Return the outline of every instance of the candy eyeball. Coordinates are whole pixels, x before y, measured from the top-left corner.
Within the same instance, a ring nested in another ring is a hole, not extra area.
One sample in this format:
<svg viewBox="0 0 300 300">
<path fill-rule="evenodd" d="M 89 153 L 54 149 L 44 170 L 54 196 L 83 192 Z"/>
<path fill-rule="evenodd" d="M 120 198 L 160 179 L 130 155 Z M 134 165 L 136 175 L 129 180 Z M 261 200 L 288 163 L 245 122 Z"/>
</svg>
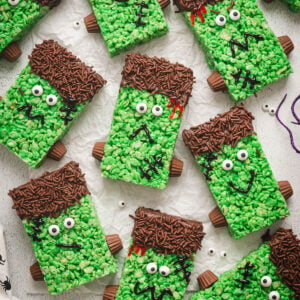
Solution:
<svg viewBox="0 0 300 300">
<path fill-rule="evenodd" d="M 269 112 L 269 108 L 270 108 L 269 104 L 263 104 L 262 106 L 262 110 L 265 112 Z"/>
<path fill-rule="evenodd" d="M 209 256 L 214 256 L 215 254 L 215 250 L 213 248 L 209 248 L 207 253 L 208 253 Z"/>
<path fill-rule="evenodd" d="M 158 105 L 154 105 L 152 109 L 152 114 L 156 116 L 161 116 L 163 112 L 163 111 L 162 107 Z"/>
<path fill-rule="evenodd" d="M 223 161 L 222 164 L 222 168 L 227 171 L 231 170 L 233 167 L 233 162 L 231 160 L 227 159 Z"/>
<path fill-rule="evenodd" d="M 240 12 L 237 10 L 231 10 L 229 16 L 231 20 L 236 21 L 240 19 Z"/>
<path fill-rule="evenodd" d="M 277 291 L 273 291 L 269 293 L 269 300 L 279 300 L 280 299 L 280 295 Z"/>
<path fill-rule="evenodd" d="M 73 28 L 77 30 L 80 28 L 80 22 L 79 21 L 75 21 L 74 23 L 73 21 Z"/>
<path fill-rule="evenodd" d="M 269 110 L 269 114 L 270 116 L 274 116 L 276 112 L 277 111 L 273 108 L 270 108 Z"/>
<path fill-rule="evenodd" d="M 163 276 L 168 276 L 170 274 L 170 270 L 169 267 L 165 266 L 161 266 L 159 269 L 159 273 Z"/>
<path fill-rule="evenodd" d="M 147 110 L 147 105 L 144 103 L 138 103 L 136 106 L 136 111 L 141 114 L 144 114 Z"/>
<path fill-rule="evenodd" d="M 74 227 L 75 223 L 75 220 L 73 218 L 69 217 L 67 217 L 64 221 L 64 226 L 69 229 Z"/>
<path fill-rule="evenodd" d="M 35 96 L 41 96 L 43 93 L 43 87 L 39 85 L 35 85 L 32 89 L 32 94 Z"/>
<path fill-rule="evenodd" d="M 49 225 L 48 231 L 51 236 L 57 236 L 59 234 L 60 230 L 58 226 L 56 225 L 51 225 L 50 227 Z"/>
<path fill-rule="evenodd" d="M 46 103 L 50 106 L 54 106 L 57 102 L 58 99 L 56 98 L 58 97 L 52 94 L 51 94 L 49 95 L 48 95 L 46 99 Z"/>
<path fill-rule="evenodd" d="M 245 150 L 239 150 L 237 154 L 237 158 L 242 161 L 245 161 L 248 157 L 248 152 Z"/>
<path fill-rule="evenodd" d="M 261 286 L 266 287 L 270 287 L 272 283 L 272 279 L 268 276 L 263 276 L 261 279 Z"/>
<path fill-rule="evenodd" d="M 157 264 L 154 262 L 150 262 L 152 263 L 148 263 L 146 269 L 149 274 L 153 274 L 157 272 Z"/>
<path fill-rule="evenodd" d="M 226 251 L 221 251 L 220 254 L 221 257 L 227 257 L 227 255 Z"/>
<path fill-rule="evenodd" d="M 218 15 L 215 20 L 216 24 L 219 26 L 224 26 L 226 23 L 226 17 L 222 15 Z"/>
<path fill-rule="evenodd" d="M 119 201 L 118 205 L 120 205 L 118 206 L 122 208 L 125 207 L 125 202 L 121 200 L 122 201 Z"/>
<path fill-rule="evenodd" d="M 19 1 L 20 0 L 8 0 L 8 3 L 13 6 L 14 6 L 18 5 Z"/>
</svg>

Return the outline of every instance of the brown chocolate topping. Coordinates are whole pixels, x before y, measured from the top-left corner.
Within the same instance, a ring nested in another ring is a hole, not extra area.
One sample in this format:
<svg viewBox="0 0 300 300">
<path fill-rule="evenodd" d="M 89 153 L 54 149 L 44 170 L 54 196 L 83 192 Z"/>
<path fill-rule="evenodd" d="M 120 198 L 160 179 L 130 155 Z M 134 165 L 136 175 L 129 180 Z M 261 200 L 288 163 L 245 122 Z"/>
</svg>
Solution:
<svg viewBox="0 0 300 300">
<path fill-rule="evenodd" d="M 174 0 L 174 3 L 178 8 L 180 12 L 183 11 L 195 11 L 199 10 L 201 6 L 212 5 L 217 4 L 215 3 L 220 2 L 224 0 Z"/>
<path fill-rule="evenodd" d="M 146 90 L 152 93 L 159 93 L 177 99 L 182 105 L 186 105 L 191 94 L 194 79 L 192 70 L 178 63 L 174 64 L 162 58 L 153 57 L 151 58 L 146 55 L 136 54 L 130 54 L 126 56 L 125 65 L 122 72 L 123 78 L 122 76 L 121 86 L 125 88 L 128 84 L 131 88 L 136 88 L 140 90 Z"/>
<path fill-rule="evenodd" d="M 48 81 L 60 94 L 65 100 L 69 97 L 76 99 L 77 104 L 86 101 L 90 101 L 97 92 L 101 89 L 105 82 L 105 80 L 90 67 L 85 65 L 83 62 L 56 42 L 52 40 L 47 40 L 42 43 L 37 45 L 29 58 L 29 62 L 32 70 L 35 74 Z"/>
<path fill-rule="evenodd" d="M 135 217 L 131 216 L 135 221 L 134 229 L 132 234 L 134 241 L 134 245 L 147 248 L 155 248 L 156 252 L 166 254 L 173 254 L 190 256 L 201 248 L 201 241 L 205 234 L 203 231 L 203 227 L 201 222 L 194 221 L 162 213 L 159 211 L 141 207 L 136 210 Z"/>
<path fill-rule="evenodd" d="M 252 114 L 248 111 L 247 111 L 243 105 L 240 105 L 232 108 L 227 112 L 220 114 L 216 117 L 205 123 L 183 131 L 183 138 L 185 143 L 190 149 L 195 156 L 205 153 L 211 153 L 220 150 L 224 144 L 235 147 L 242 137 L 250 136 L 255 133 L 253 128 L 252 121 L 254 118 Z"/>
<path fill-rule="evenodd" d="M 294 297 L 298 300 L 300 299 L 300 240 L 293 233 L 291 229 L 286 229 L 280 228 L 272 237 L 269 243 L 271 249 L 270 260 L 276 265 L 277 269 L 277 273 L 281 275 L 283 283 L 287 285 L 289 288 L 295 292 Z"/>
<path fill-rule="evenodd" d="M 25 218 L 30 219 L 36 217 L 48 216 L 52 217 L 56 217 L 62 213 L 67 208 L 79 202 L 84 195 L 89 194 L 84 177 L 84 175 L 79 168 L 78 163 L 70 162 L 60 169 L 52 172 L 46 172 L 39 178 L 30 180 L 29 182 L 19 187 L 9 191 L 9 196 L 13 198 L 14 203 L 13 208 L 16 209 L 17 213 L 21 219 Z"/>
<path fill-rule="evenodd" d="M 59 5 L 61 1 L 62 0 L 34 0 L 37 2 L 42 6 L 47 6 L 51 8 L 52 8 Z"/>
</svg>

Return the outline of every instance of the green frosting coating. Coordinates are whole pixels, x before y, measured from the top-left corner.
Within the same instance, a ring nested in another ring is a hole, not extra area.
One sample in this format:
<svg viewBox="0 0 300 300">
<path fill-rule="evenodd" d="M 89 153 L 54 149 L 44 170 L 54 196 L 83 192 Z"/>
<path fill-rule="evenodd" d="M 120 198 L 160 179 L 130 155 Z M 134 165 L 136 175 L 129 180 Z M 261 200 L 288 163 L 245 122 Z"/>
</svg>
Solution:
<svg viewBox="0 0 300 300">
<path fill-rule="evenodd" d="M 219 207 L 226 219 L 228 224 L 230 234 L 236 239 L 238 239 L 250 233 L 271 225 L 272 223 L 289 215 L 289 212 L 285 200 L 279 190 L 278 184 L 273 175 L 272 171 L 263 151 L 260 143 L 256 135 L 251 135 L 241 139 L 235 147 L 228 145 L 223 145 L 221 151 L 212 153 L 217 157 L 209 163 L 207 159 L 207 154 L 201 155 L 196 159 L 199 166 L 203 173 L 208 175 L 207 183 Z M 229 184 L 230 180 L 236 188 L 246 189 L 251 179 L 251 171 L 254 171 L 255 175 L 253 183 L 248 193 L 242 193 L 232 188 Z M 237 154 L 239 150 L 246 150 L 248 153 L 248 158 L 244 161 L 237 159 Z M 233 166 L 231 170 L 224 170 L 222 166 L 223 160 L 232 160 Z M 204 165 L 211 165 L 212 169 L 210 172 Z"/>
<path fill-rule="evenodd" d="M 81 205 L 77 204 L 69 208 L 57 218 L 43 217 L 44 224 L 39 227 L 41 231 L 37 236 L 42 241 L 35 241 L 31 238 L 34 251 L 44 276 L 50 295 L 58 294 L 72 288 L 103 276 L 117 272 L 117 264 L 108 247 L 106 241 L 104 234 L 98 219 L 90 196 L 86 195 L 80 199 Z M 27 221 L 25 218 L 23 221 L 26 231 L 29 236 L 34 233 L 33 227 L 35 227 L 33 220 Z M 82 249 L 70 249 L 57 247 L 56 244 L 77 244 L 81 245 Z M 59 225 L 60 231 L 57 236 L 51 236 L 48 231 L 49 226 L 54 225 Z M 74 218 L 75 223 L 74 227 L 69 229 L 64 226 L 64 220 L 68 217 Z"/>
<path fill-rule="evenodd" d="M 49 11 L 49 7 L 40 5 L 36 1 L 32 0 L 24 1 L 26 0 L 20 0 L 16 6 L 10 5 L 7 0 L 0 0 L 0 53 L 12 42 L 16 41 L 22 38 L 32 27 L 40 19 Z"/>
<path fill-rule="evenodd" d="M 140 6 L 135 4 L 143 2 L 140 0 L 132 0 L 124 1 L 108 0 L 104 1 L 94 0 L 89 0 L 92 6 L 103 37 L 108 49 L 110 55 L 114 56 L 135 46 L 136 45 L 148 42 L 154 38 L 165 35 L 168 31 L 168 27 L 161 8 L 157 0 L 142 0 L 149 8 L 142 8 L 142 12 L 145 16 L 140 19 L 146 24 L 139 26 L 137 26 L 134 22 L 140 18 L 136 14 L 141 12 L 140 10 Z"/>
<path fill-rule="evenodd" d="M 292 71 L 291 66 L 279 42 L 267 23 L 255 0 L 240 0 L 233 2 L 235 3 L 231 10 L 227 10 L 231 3 L 231 0 L 225 0 L 213 5 L 205 5 L 207 13 L 202 13 L 204 20 L 203 24 L 196 13 L 195 22 L 193 26 L 190 17 L 192 12 L 184 12 L 183 15 L 189 27 L 192 29 L 197 40 L 204 50 L 209 67 L 218 71 L 224 79 L 230 96 L 235 103 L 245 99 L 249 96 L 260 90 L 267 85 L 289 75 Z M 245 46 L 248 39 L 248 51 L 234 45 L 235 57 L 233 57 L 230 45 L 232 39 Z M 226 23 L 223 27 L 216 24 L 216 16 L 223 15 L 226 19 Z M 237 9 L 240 13 L 240 19 L 235 21 L 230 18 L 230 12 Z M 250 36 L 246 39 L 244 35 L 246 33 L 262 36 L 262 41 Z M 248 71 L 248 77 L 252 79 L 256 78 L 257 83 L 251 86 L 250 81 L 245 79 Z M 241 77 L 236 81 L 232 74 L 237 74 L 240 72 Z M 219 13 L 212 12 L 211 10 L 219 11 Z"/>
<path fill-rule="evenodd" d="M 150 290 L 137 296 L 133 291 L 137 281 L 139 281 L 138 291 L 140 291 L 148 286 L 155 286 L 155 299 L 157 299 L 164 289 L 170 289 L 173 295 L 166 295 L 158 299 L 170 300 L 183 299 L 188 282 L 185 279 L 183 270 L 177 271 L 175 270 L 181 268 L 178 262 L 179 257 L 175 254 L 165 255 L 156 253 L 154 248 L 148 248 L 143 256 L 141 253 L 141 249 L 138 251 L 134 251 L 139 248 L 134 248 L 131 253 L 126 259 L 123 269 L 122 276 L 116 298 L 116 300 L 130 299 L 147 300 L 152 299 Z M 147 265 L 150 263 L 156 263 L 157 267 L 157 271 L 153 274 L 147 273 Z M 164 266 L 169 267 L 170 271 L 169 276 L 164 276 L 160 274 L 159 269 Z M 190 266 L 186 269 L 188 272 L 192 270 L 194 263 L 192 259 L 188 258 L 185 263 Z"/>
<path fill-rule="evenodd" d="M 168 181 L 170 164 L 173 154 L 181 119 L 178 115 L 178 110 L 173 119 L 169 117 L 173 108 L 166 108 L 169 101 L 168 97 L 161 94 L 150 95 L 148 91 L 142 91 L 129 87 L 127 88 L 121 88 L 115 109 L 112 122 L 110 134 L 104 149 L 105 154 L 101 164 L 102 175 L 112 179 L 116 179 L 161 189 L 165 188 Z M 149 171 L 148 173 L 152 179 L 142 178 L 143 174 L 140 168 L 147 170 L 150 166 L 144 159 L 148 159 L 150 163 L 154 163 L 154 155 L 157 159 L 162 158 L 162 162 L 163 166 L 156 164 L 157 172 Z M 129 138 L 142 124 L 146 124 L 150 134 L 154 142 L 150 143 L 145 131 L 141 131 L 135 138 Z M 136 108 L 138 103 L 145 103 L 147 106 L 147 112 L 143 114 L 137 113 Z M 164 113 L 160 116 L 153 115 L 152 111 L 153 105 L 160 105 Z"/>
<path fill-rule="evenodd" d="M 61 112 L 59 108 L 68 107 L 62 100 L 62 98 L 57 91 L 45 80 L 31 72 L 29 64 L 21 73 L 12 87 L 8 90 L 6 94 L 0 102 L 0 143 L 4 145 L 18 156 L 29 165 L 34 168 L 38 167 L 46 156 L 52 145 L 66 134 L 71 125 L 81 112 L 86 105 L 83 103 L 76 105 L 77 111 L 70 114 L 73 120 L 66 125 L 61 117 L 66 115 L 66 112 Z M 31 115 L 44 114 L 44 124 L 41 124 L 41 120 L 37 118 L 33 119 L 26 117 L 26 110 L 18 111 L 18 108 L 27 104 L 32 104 Z M 57 96 L 57 103 L 50 107 L 46 102 L 46 97 L 51 94 Z M 40 96 L 33 95 L 32 88 L 36 85 L 41 85 L 44 93 Z"/>
<path fill-rule="evenodd" d="M 213 284 L 210 288 L 200 291 L 193 295 L 190 299 L 193 300 L 208 300 L 229 299 L 227 300 L 237 299 L 258 300 L 256 299 L 269 300 L 269 293 L 276 290 L 280 295 L 280 300 L 290 300 L 294 292 L 281 282 L 281 280 L 277 274 L 277 268 L 269 259 L 270 252 L 271 250 L 269 245 L 264 244 L 257 250 L 252 252 L 238 263 L 235 268 L 222 274 L 219 278 L 217 282 Z M 242 290 L 241 283 L 235 280 L 243 279 L 243 272 L 245 271 L 244 267 L 249 262 L 255 266 L 249 269 L 251 275 L 246 278 L 250 281 Z M 269 276 L 273 283 L 268 287 L 263 287 L 261 284 L 261 278 L 264 276 Z"/>
<path fill-rule="evenodd" d="M 298 12 L 300 12 L 300 0 L 282 0 L 283 2 L 287 4 L 290 10 L 297 13 Z"/>
</svg>

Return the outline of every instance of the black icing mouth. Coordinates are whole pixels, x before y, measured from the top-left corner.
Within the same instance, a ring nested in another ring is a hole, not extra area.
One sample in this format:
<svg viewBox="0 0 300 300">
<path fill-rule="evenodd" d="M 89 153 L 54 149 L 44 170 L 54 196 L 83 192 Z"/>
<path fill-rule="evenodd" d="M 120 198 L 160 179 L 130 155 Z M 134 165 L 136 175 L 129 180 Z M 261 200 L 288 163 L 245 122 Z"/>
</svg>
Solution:
<svg viewBox="0 0 300 300">
<path fill-rule="evenodd" d="M 151 144 L 155 143 L 154 142 L 153 138 L 151 136 L 148 128 L 146 124 L 142 124 L 139 128 L 134 131 L 130 136 L 130 139 L 132 139 L 136 137 L 141 131 L 144 131 L 150 143 Z"/>
<path fill-rule="evenodd" d="M 21 106 L 16 110 L 20 111 L 25 110 L 25 113 L 28 118 L 32 119 L 36 119 L 40 120 L 40 121 L 43 126 L 45 122 L 44 120 L 44 116 L 43 114 L 39 114 L 33 115 L 31 113 L 33 107 L 32 106 L 32 105 L 27 103 L 27 104 Z"/>
<path fill-rule="evenodd" d="M 72 248 L 76 249 L 81 250 L 82 246 L 81 248 L 81 245 L 77 244 L 56 244 L 57 247 L 66 248 Z"/>
<path fill-rule="evenodd" d="M 256 175 L 254 171 L 252 170 L 250 170 L 250 177 L 251 175 L 250 179 L 247 184 L 248 184 L 247 188 L 246 189 L 242 189 L 238 187 L 231 181 L 228 182 L 228 185 L 232 188 L 238 192 L 246 194 L 249 192 L 253 184 L 255 176 Z"/>
<path fill-rule="evenodd" d="M 151 295 L 151 300 L 163 300 L 163 297 L 166 295 L 174 296 L 173 295 L 172 291 L 168 288 L 164 288 L 163 290 L 158 297 L 155 297 L 155 286 L 148 286 L 138 291 L 140 283 L 141 282 L 137 281 L 134 287 L 134 292 L 136 295 L 140 295 L 148 292 L 149 290 Z"/>
</svg>

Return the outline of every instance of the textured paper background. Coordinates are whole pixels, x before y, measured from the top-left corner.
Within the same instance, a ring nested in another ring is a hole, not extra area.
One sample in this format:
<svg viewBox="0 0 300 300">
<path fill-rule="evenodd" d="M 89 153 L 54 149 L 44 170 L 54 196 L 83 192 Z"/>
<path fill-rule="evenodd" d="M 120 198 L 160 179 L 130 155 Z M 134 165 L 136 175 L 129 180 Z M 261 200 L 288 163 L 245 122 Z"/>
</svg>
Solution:
<svg viewBox="0 0 300 300">
<path fill-rule="evenodd" d="M 39 176 L 45 171 L 57 169 L 70 160 L 78 161 L 84 172 L 102 224 L 106 233 L 119 233 L 124 243 L 124 249 L 118 256 L 120 267 L 118 274 L 98 280 L 60 296 L 57 299 L 99 299 L 104 287 L 108 283 L 118 283 L 133 224 L 128 215 L 133 213 L 138 206 L 143 206 L 160 209 L 164 212 L 202 221 L 207 234 L 203 242 L 203 250 L 197 254 L 196 263 L 189 290 L 197 290 L 196 276 L 208 268 L 218 274 L 229 269 L 244 255 L 259 246 L 261 231 L 236 241 L 229 237 L 226 229 L 213 229 L 207 215 L 215 205 L 205 182 L 188 150 L 184 145 L 180 134 L 176 146 L 175 154 L 186 163 L 181 177 L 171 179 L 166 190 L 160 191 L 101 178 L 98 163 L 91 156 L 92 147 L 96 141 L 105 140 L 107 137 L 121 77 L 120 73 L 124 62 L 124 54 L 111 59 L 108 55 L 100 34 L 88 34 L 83 24 L 83 17 L 91 12 L 88 2 L 84 0 L 62 0 L 62 4 L 43 19 L 20 44 L 23 51 L 22 57 L 14 64 L 0 60 L 0 95 L 3 95 L 25 65 L 34 44 L 50 38 L 56 39 L 84 61 L 95 68 L 107 81 L 101 93 L 95 97 L 89 107 L 77 121 L 63 141 L 69 150 L 61 162 L 47 160 L 38 170 L 32 170 L 4 147 L 0 145 L 0 221 L 5 227 L 11 278 L 15 296 L 23 300 L 40 299 L 56 299 L 48 296 L 44 283 L 33 283 L 29 274 L 29 266 L 35 261 L 30 242 L 15 212 L 11 209 L 12 201 L 7 195 L 8 190 L 26 182 L 31 178 Z M 282 117 L 287 122 L 293 121 L 289 105 L 300 92 L 300 59 L 299 46 L 300 14 L 293 14 L 282 4 L 276 1 L 270 5 L 259 3 L 276 35 L 289 34 L 297 47 L 290 57 L 295 73 L 288 78 L 266 88 L 258 94 L 258 98 L 252 97 L 245 101 L 245 106 L 256 116 L 255 127 L 275 175 L 278 180 L 289 180 L 294 188 L 294 196 L 288 201 L 292 216 L 283 221 L 273 225 L 274 229 L 281 225 L 293 228 L 296 233 L 300 234 L 299 216 L 300 206 L 297 202 L 300 191 L 300 156 L 290 147 L 288 135 L 273 117 L 262 111 L 261 106 L 266 102 L 275 109 L 286 92 L 289 92 L 287 102 L 282 109 Z M 136 47 L 134 51 L 167 58 L 172 62 L 179 62 L 193 69 L 196 80 L 192 97 L 184 115 L 181 130 L 206 121 L 217 114 L 228 110 L 232 104 L 227 95 L 212 92 L 205 81 L 210 73 L 203 56 L 190 31 L 179 14 L 174 14 L 175 9 L 172 5 L 164 11 L 171 31 L 168 35 L 142 46 Z M 293 125 L 296 141 L 300 148 L 300 127 Z M 214 257 L 207 256 L 207 250 L 211 247 L 217 251 Z M 126 203 L 126 207 L 122 209 L 117 205 L 121 199 Z M 228 253 L 226 258 L 220 257 L 219 253 L 224 250 Z M 76 30 L 73 25 L 77 20 L 81 26 Z M 300 106 L 295 109 L 300 112 Z"/>
</svg>

